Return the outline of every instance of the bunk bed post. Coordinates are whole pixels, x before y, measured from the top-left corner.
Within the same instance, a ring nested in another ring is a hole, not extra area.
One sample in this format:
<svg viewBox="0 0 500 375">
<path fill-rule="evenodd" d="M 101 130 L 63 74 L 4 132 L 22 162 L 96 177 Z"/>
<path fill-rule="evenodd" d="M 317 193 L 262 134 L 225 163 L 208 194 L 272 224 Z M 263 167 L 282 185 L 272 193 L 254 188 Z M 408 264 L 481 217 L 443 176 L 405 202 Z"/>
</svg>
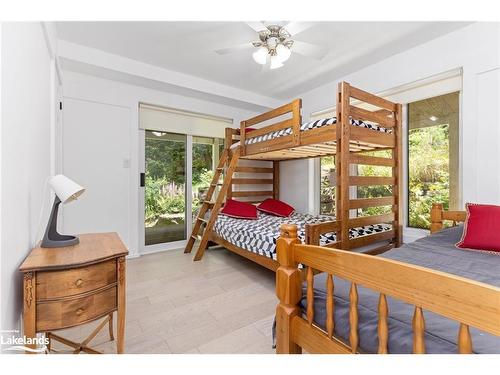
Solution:
<svg viewBox="0 0 500 375">
<path fill-rule="evenodd" d="M 273 199 L 279 199 L 279 186 L 280 182 L 279 177 L 280 177 L 279 170 L 279 161 L 273 161 Z"/>
<path fill-rule="evenodd" d="M 241 121 L 240 124 L 240 156 L 244 156 L 246 149 L 245 151 L 246 131 L 246 121 Z"/>
<path fill-rule="evenodd" d="M 349 174 L 350 129 L 349 118 L 350 94 L 350 85 L 345 82 L 340 82 L 338 86 L 337 103 L 337 136 L 336 173 L 336 220 L 339 220 L 341 227 L 339 233 L 337 231 L 339 247 L 345 250 L 349 250 L 349 193 L 350 189 Z"/>
<path fill-rule="evenodd" d="M 227 151 L 228 155 L 227 161 L 225 166 L 224 166 L 226 171 L 229 166 L 229 163 L 231 159 L 232 155 L 232 151 L 231 149 L 233 138 L 233 134 L 234 130 L 233 129 L 229 127 L 225 129 L 225 147 Z M 231 199 L 232 197 L 232 183 L 228 188 L 226 196 L 226 199 Z"/>
<path fill-rule="evenodd" d="M 276 272 L 276 294 L 279 300 L 279 303 L 276 309 L 276 332 L 277 336 L 276 349 L 276 354 L 301 354 L 302 350 L 292 339 L 291 326 L 294 318 L 300 316 L 301 310 L 298 305 L 302 297 L 302 275 L 294 258 L 294 249 L 293 245 L 302 243 L 297 236 L 297 225 L 283 224 L 280 229 L 281 234 L 277 242 L 277 257 L 280 265 Z"/>
<path fill-rule="evenodd" d="M 442 229 L 443 227 L 443 205 L 439 203 L 433 203 L 432 205 L 430 218 L 431 216 L 431 221 L 430 232 L 433 233 Z"/>
<path fill-rule="evenodd" d="M 403 243 L 403 206 L 402 202 L 403 196 L 403 187 L 402 180 L 403 176 L 402 165 L 402 104 L 396 104 L 396 112 L 394 113 L 395 119 L 395 124 L 394 129 L 396 145 L 392 150 L 392 158 L 395 162 L 394 166 L 392 169 L 392 175 L 395 179 L 393 189 L 394 203 L 393 208 L 394 216 L 395 238 L 395 247 L 400 247 Z"/>
<path fill-rule="evenodd" d="M 232 138 L 233 140 L 232 134 L 233 136 L 233 129 L 229 127 L 228 127 L 226 128 L 225 129 L 225 146 L 224 144 L 225 149 L 230 150 L 232 143 Z"/>
<path fill-rule="evenodd" d="M 293 137 L 293 142 L 295 146 L 299 146 L 300 144 L 300 134 L 301 130 L 300 129 L 302 122 L 301 113 L 302 101 L 301 99 L 297 99 L 292 102 L 292 109 L 293 127 L 292 131 Z"/>
</svg>

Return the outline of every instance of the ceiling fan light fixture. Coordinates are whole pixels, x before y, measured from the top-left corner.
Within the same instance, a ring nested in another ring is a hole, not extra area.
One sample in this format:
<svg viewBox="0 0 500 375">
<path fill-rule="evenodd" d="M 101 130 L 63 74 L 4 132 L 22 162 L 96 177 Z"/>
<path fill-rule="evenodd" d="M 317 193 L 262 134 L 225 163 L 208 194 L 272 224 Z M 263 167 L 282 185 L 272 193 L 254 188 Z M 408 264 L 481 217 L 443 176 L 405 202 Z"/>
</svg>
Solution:
<svg viewBox="0 0 500 375">
<path fill-rule="evenodd" d="M 271 58 L 270 69 L 276 69 L 281 67 L 284 66 L 282 62 L 278 56 L 276 55 L 272 55 Z"/>
<path fill-rule="evenodd" d="M 266 64 L 267 60 L 268 50 L 266 47 L 262 46 L 256 51 L 252 54 L 252 56 L 255 62 L 262 65 Z"/>
<path fill-rule="evenodd" d="M 286 61 L 290 58 L 291 52 L 291 50 L 286 46 L 282 44 L 278 44 L 276 48 L 276 52 L 277 56 L 282 63 Z"/>
</svg>

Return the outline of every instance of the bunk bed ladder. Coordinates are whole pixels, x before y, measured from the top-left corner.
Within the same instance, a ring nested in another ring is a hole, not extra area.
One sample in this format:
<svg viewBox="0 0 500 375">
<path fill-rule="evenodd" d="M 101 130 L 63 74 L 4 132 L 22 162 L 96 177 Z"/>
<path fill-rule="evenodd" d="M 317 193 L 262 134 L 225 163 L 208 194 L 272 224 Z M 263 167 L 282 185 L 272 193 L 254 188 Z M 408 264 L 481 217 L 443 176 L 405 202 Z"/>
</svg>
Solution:
<svg viewBox="0 0 500 375">
<path fill-rule="evenodd" d="M 220 160 L 209 190 L 200 210 L 184 252 L 190 253 L 196 240 L 201 239 L 200 243 L 194 258 L 195 261 L 200 260 L 203 256 L 209 241 L 209 237 L 218 215 L 221 207 L 224 202 L 231 183 L 232 177 L 235 171 L 240 155 L 239 147 L 232 152 L 231 157 L 229 157 L 229 150 L 225 149 Z M 223 183 L 215 201 L 211 202 L 216 186 L 219 185 L 219 178 L 227 161 L 228 167 L 225 174 Z M 210 215 L 207 221 L 204 217 L 210 208 Z M 200 229 L 204 229 L 200 239 L 199 235 Z M 203 222 L 206 224 L 204 228 L 202 226 Z"/>
<path fill-rule="evenodd" d="M 220 185 L 219 181 L 228 158 L 228 150 L 224 149 L 217 166 L 214 172 L 214 175 L 204 200 L 201 206 L 196 219 L 193 225 L 191 236 L 189 238 L 185 248 L 184 253 L 190 253 L 195 242 L 198 237 L 199 232 L 204 222 L 204 218 L 211 206 L 213 206 L 212 198 L 216 190 L 217 186 Z"/>
</svg>

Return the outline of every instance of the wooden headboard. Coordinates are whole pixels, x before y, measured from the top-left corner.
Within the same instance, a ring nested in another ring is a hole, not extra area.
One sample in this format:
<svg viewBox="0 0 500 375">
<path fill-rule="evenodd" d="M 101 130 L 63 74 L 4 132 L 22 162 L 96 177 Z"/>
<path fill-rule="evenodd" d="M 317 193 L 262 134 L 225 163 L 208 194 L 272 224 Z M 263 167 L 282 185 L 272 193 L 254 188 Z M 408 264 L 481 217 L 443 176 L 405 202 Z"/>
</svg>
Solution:
<svg viewBox="0 0 500 375">
<path fill-rule="evenodd" d="M 271 166 L 258 166 L 242 165 L 238 164 L 235 171 L 238 175 L 232 178 L 232 183 L 227 192 L 227 199 L 231 199 L 240 200 L 253 203 L 259 203 L 268 198 L 279 199 L 279 161 L 273 161 Z M 240 129 L 226 128 L 225 137 L 225 147 L 231 156 L 232 151 L 231 146 L 236 142 L 241 142 L 240 133 Z M 244 190 L 234 189 L 235 186 L 240 186 L 243 185 L 260 186 L 251 190 Z"/>
<path fill-rule="evenodd" d="M 444 210 L 443 205 L 438 203 L 433 203 L 431 210 L 431 223 L 430 232 L 433 233 L 442 229 L 443 227 L 443 221 L 452 221 L 454 226 L 459 222 L 465 222 L 467 214 L 466 211 L 458 211 Z"/>
<path fill-rule="evenodd" d="M 232 178 L 232 183 L 227 194 L 227 198 L 254 203 L 259 203 L 268 198 L 279 199 L 279 162 L 274 161 L 272 166 L 268 167 L 246 166 L 237 166 L 235 172 L 239 175 Z M 249 185 L 254 186 L 253 190 L 235 190 L 234 186 Z M 265 178 L 261 178 L 260 176 L 266 176 Z M 259 187 L 255 188 L 255 186 L 263 186 Z"/>
</svg>

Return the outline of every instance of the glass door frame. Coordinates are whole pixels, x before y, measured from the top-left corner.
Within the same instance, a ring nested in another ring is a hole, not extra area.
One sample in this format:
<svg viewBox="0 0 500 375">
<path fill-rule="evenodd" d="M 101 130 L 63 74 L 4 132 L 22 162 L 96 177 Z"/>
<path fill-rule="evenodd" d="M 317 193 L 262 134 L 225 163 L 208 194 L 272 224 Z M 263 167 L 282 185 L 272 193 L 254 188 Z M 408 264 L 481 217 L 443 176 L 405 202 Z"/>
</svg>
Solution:
<svg viewBox="0 0 500 375">
<path fill-rule="evenodd" d="M 429 235 L 429 230 L 412 227 L 408 226 L 409 216 L 409 201 L 408 197 L 409 193 L 409 186 L 408 182 L 409 174 L 409 150 L 408 145 L 409 139 L 408 128 L 409 130 L 408 107 L 408 103 L 403 104 L 402 119 L 402 126 L 403 162 L 403 217 L 404 221 L 403 230 L 403 237 L 405 243 L 414 241 Z M 460 89 L 434 95 L 430 95 L 429 97 L 444 95 L 453 92 L 458 92 L 459 97 L 458 102 L 459 108 L 458 113 L 459 144 L 458 149 L 458 162 L 459 166 L 458 171 L 458 200 L 461 207 L 464 205 L 463 198 L 463 148 L 462 144 L 463 124 L 463 89 Z M 424 97 L 419 100 L 425 99 Z"/>
<path fill-rule="evenodd" d="M 140 185 L 140 178 L 139 176 L 138 218 L 138 231 L 139 253 L 141 255 L 154 253 L 169 250 L 184 248 L 187 242 L 187 237 L 190 236 L 192 229 L 192 185 L 189 183 L 192 179 L 192 142 L 193 136 L 186 134 L 185 177 L 185 194 L 186 198 L 185 213 L 185 223 L 186 239 L 182 240 L 162 243 L 149 245 L 145 245 L 145 187 Z M 146 158 L 145 153 L 146 131 L 139 128 L 139 143 L 138 147 L 139 163 L 139 174 L 145 173 L 145 168 Z"/>
<path fill-rule="evenodd" d="M 139 254 L 143 255 L 153 253 L 184 248 L 186 245 L 188 237 L 191 235 L 193 223 L 192 205 L 193 193 L 192 179 L 193 175 L 193 138 L 198 137 L 192 135 L 186 134 L 185 175 L 185 194 L 186 198 L 185 209 L 185 221 L 186 239 L 182 240 L 162 243 L 149 245 L 145 245 L 145 187 L 139 185 L 138 214 L 139 221 L 138 228 Z M 145 173 L 145 167 L 146 157 L 145 152 L 146 130 L 139 129 L 138 155 L 139 157 L 139 173 Z M 212 168 L 216 167 L 218 163 L 220 155 L 217 150 L 212 162 Z M 203 138 L 211 138 L 204 136 L 199 136 Z"/>
</svg>

